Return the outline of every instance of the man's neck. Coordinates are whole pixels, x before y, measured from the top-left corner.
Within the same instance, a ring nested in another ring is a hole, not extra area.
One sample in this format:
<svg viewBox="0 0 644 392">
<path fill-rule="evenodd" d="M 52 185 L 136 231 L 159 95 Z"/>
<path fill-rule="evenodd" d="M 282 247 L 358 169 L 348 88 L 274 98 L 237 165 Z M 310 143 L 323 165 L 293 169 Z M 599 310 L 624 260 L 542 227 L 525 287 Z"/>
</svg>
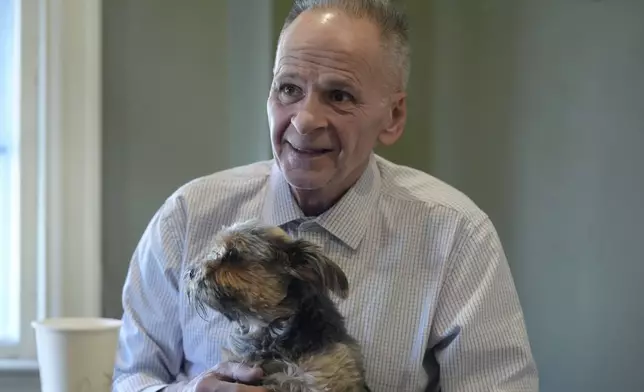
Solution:
<svg viewBox="0 0 644 392">
<path fill-rule="evenodd" d="M 320 190 L 307 190 L 295 189 L 291 187 L 291 192 L 292 194 L 305 216 L 310 217 L 314 217 L 322 214 L 338 202 L 346 192 L 348 188 L 338 192 L 331 193 L 327 187 L 327 192 Z"/>
<path fill-rule="evenodd" d="M 360 178 L 368 165 L 369 160 L 357 168 L 340 183 L 332 182 L 323 188 L 312 190 L 306 190 L 289 187 L 292 194 L 305 216 L 310 217 L 319 216 L 335 205 Z"/>
</svg>

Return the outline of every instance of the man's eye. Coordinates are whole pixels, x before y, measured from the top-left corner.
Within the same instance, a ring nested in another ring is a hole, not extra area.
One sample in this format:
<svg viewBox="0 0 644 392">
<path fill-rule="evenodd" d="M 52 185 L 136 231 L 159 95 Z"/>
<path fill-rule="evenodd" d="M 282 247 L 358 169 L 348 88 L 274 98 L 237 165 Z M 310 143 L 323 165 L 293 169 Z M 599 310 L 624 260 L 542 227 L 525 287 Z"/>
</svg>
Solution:
<svg viewBox="0 0 644 392">
<path fill-rule="evenodd" d="M 330 93 L 330 97 L 331 101 L 339 103 L 349 102 L 353 102 L 354 101 L 354 97 L 350 94 L 344 91 L 340 90 L 334 90 Z"/>
<path fill-rule="evenodd" d="M 292 84 L 282 84 L 284 85 L 280 85 L 279 90 L 280 94 L 281 94 L 288 97 L 294 97 L 299 95 L 300 91 L 299 87 L 296 86 Z"/>
</svg>

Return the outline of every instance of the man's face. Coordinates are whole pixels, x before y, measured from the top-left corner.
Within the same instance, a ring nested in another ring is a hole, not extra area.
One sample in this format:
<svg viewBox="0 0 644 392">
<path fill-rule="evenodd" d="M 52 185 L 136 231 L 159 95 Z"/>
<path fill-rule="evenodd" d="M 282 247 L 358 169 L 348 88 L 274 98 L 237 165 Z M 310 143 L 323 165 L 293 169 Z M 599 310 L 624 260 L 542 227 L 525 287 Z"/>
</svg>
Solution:
<svg viewBox="0 0 644 392">
<path fill-rule="evenodd" d="M 284 32 L 277 51 L 273 80 L 267 106 L 273 153 L 286 179 L 292 187 L 302 190 L 316 190 L 328 186 L 332 188 L 348 186 L 360 176 L 377 141 L 387 145 L 394 143 L 402 132 L 406 113 L 404 96 L 392 87 L 392 78 L 385 72 L 388 68 L 383 64 L 384 56 L 377 27 L 367 20 L 351 18 L 339 11 L 305 11 Z"/>
</svg>

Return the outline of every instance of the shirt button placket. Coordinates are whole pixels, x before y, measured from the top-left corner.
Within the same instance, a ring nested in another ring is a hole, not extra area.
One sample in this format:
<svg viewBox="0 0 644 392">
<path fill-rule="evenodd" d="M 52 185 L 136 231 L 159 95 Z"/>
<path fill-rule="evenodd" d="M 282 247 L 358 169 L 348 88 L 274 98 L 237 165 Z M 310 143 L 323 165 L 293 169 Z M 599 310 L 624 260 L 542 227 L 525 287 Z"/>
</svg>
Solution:
<svg viewBox="0 0 644 392">
<path fill-rule="evenodd" d="M 298 227 L 298 236 L 303 239 L 313 243 L 321 247 L 325 252 L 327 247 L 325 241 L 324 231 L 317 223 L 312 221 L 310 221 L 301 223 Z"/>
<path fill-rule="evenodd" d="M 311 240 L 310 235 L 310 223 L 308 222 L 303 222 L 298 225 L 297 230 L 297 234 L 298 238 L 299 238 L 309 241 Z"/>
</svg>

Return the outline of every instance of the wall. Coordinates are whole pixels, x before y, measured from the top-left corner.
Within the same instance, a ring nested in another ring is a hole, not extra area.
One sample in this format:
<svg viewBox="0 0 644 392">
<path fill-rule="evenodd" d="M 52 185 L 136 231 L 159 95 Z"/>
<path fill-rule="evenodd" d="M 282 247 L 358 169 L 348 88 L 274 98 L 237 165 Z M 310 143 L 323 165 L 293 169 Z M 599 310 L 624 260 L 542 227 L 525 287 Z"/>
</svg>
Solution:
<svg viewBox="0 0 644 392">
<path fill-rule="evenodd" d="M 425 23 L 414 27 L 425 32 L 428 42 L 415 41 L 416 51 L 427 50 L 431 59 L 430 68 L 413 70 L 414 81 L 430 92 L 425 114 L 431 143 L 425 147 L 432 172 L 466 192 L 491 215 L 501 233 L 524 307 L 530 336 L 541 374 L 543 392 L 644 391 L 644 373 L 639 370 L 644 343 L 640 328 L 644 321 L 643 251 L 644 189 L 644 101 L 644 2 L 632 1 L 437 1 L 432 1 Z"/>
<path fill-rule="evenodd" d="M 104 215 L 104 312 L 106 316 L 120 317 L 122 310 L 120 293 L 131 255 L 148 221 L 166 197 L 179 186 L 191 179 L 215 171 L 269 157 L 265 99 L 270 81 L 271 37 L 265 33 L 271 30 L 270 3 L 251 0 L 212 1 L 196 0 L 178 2 L 171 0 L 111 0 L 104 2 Z"/>
</svg>

